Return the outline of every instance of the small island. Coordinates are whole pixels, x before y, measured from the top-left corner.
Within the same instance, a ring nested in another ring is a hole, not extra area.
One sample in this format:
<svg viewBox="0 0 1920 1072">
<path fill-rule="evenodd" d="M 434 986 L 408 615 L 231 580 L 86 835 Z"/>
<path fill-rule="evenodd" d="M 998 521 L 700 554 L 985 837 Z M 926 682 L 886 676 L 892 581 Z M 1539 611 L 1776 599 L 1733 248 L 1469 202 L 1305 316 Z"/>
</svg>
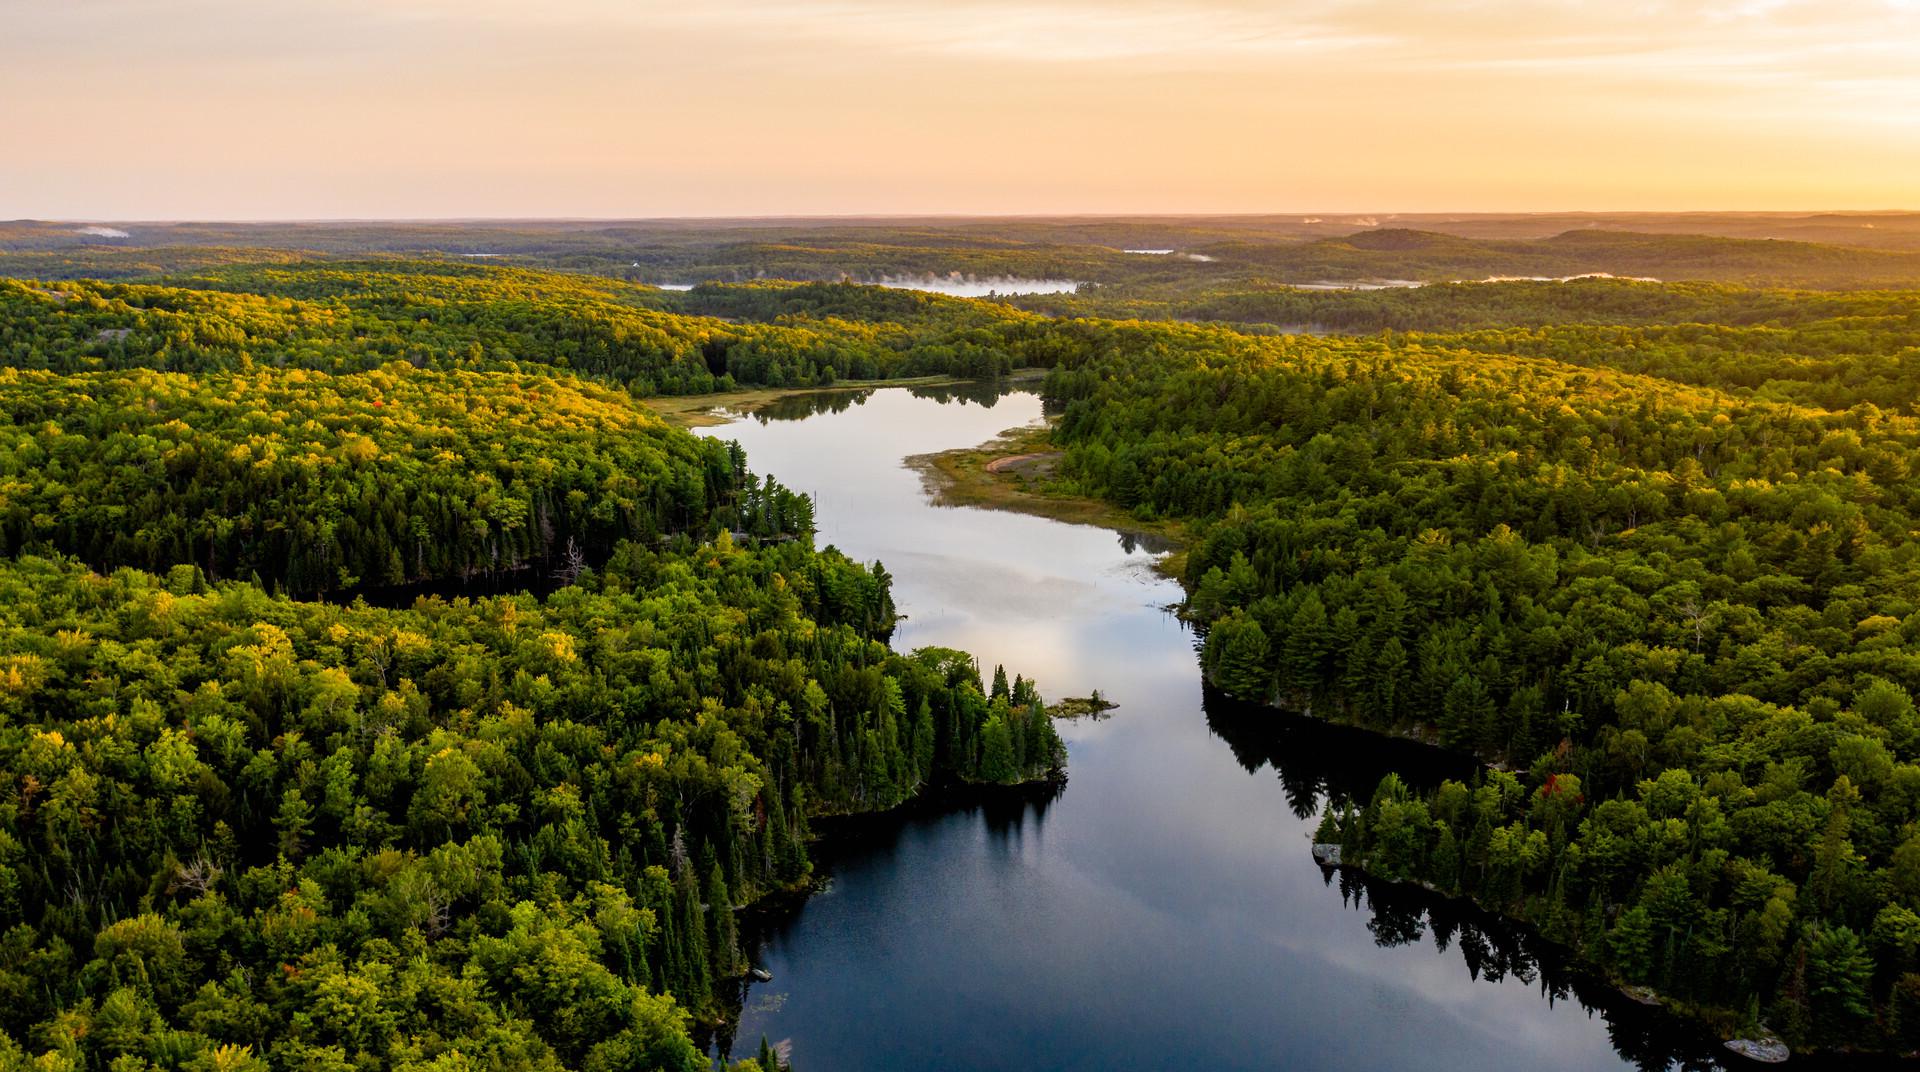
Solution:
<svg viewBox="0 0 1920 1072">
<path fill-rule="evenodd" d="M 1111 717 L 1110 712 L 1120 705 L 1107 700 L 1097 688 L 1089 697 L 1067 697 L 1048 707 L 1047 712 L 1050 717 L 1056 719 L 1079 719 L 1084 718 L 1099 720 Z"/>
</svg>

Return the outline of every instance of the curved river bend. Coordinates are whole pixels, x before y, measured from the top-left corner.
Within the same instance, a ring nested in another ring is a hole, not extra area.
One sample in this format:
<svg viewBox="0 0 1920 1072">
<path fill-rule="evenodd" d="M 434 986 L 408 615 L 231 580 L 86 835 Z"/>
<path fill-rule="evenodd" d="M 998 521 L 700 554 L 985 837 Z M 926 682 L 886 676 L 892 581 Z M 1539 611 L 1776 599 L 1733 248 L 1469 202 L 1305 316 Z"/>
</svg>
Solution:
<svg viewBox="0 0 1920 1072">
<path fill-rule="evenodd" d="M 1109 531 L 1011 513 L 933 506 L 905 456 L 975 445 L 1042 417 L 1035 394 L 897 389 L 800 396 L 704 433 L 741 441 L 755 470 L 816 496 L 820 541 L 889 569 L 904 614 L 894 646 L 950 645 L 1034 678 L 1050 700 L 1098 689 L 1122 706 L 1106 721 L 1057 724 L 1070 747 L 1069 784 L 1057 794 L 830 824 L 816 854 L 829 888 L 759 922 L 749 955 L 774 975 L 745 992 L 737 1050 L 750 1054 L 762 1036 L 785 1044 L 801 1072 L 869 1070 L 1394 1069 L 1713 1067 L 1710 1043 L 1569 970 L 1549 950 L 1491 919 L 1402 888 L 1369 889 L 1312 863 L 1307 838 L 1328 798 L 1366 797 L 1389 768 L 1432 780 L 1446 763 L 1422 749 L 1204 696 L 1191 631 L 1164 608 L 1182 598 L 1177 585 L 1152 573 L 1152 556 Z"/>
</svg>

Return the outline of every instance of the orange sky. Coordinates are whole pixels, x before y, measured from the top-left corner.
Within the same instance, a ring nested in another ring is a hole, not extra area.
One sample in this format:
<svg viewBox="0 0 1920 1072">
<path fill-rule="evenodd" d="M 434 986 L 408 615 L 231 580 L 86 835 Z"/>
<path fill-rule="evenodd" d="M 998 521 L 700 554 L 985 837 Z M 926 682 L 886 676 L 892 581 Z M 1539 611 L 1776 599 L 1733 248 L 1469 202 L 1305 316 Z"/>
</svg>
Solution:
<svg viewBox="0 0 1920 1072">
<path fill-rule="evenodd" d="M 9 0 L 0 60 L 0 216 L 83 219 L 725 215 L 736 214 L 1920 208 L 1920 0 L 1698 3 L 1487 0 L 1416 4 L 1369 0 L 780 0 Z"/>
</svg>

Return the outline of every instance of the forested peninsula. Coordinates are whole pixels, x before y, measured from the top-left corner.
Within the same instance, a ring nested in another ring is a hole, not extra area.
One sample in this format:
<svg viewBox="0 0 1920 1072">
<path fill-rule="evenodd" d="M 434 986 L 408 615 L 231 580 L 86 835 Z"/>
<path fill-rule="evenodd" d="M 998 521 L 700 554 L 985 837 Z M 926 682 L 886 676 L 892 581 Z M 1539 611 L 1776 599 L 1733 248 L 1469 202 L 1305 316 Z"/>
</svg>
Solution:
<svg viewBox="0 0 1920 1072">
<path fill-rule="evenodd" d="M 601 325 L 565 300 L 599 285 L 576 277 L 401 266 L 383 273 L 334 269 L 236 294 L 227 279 L 163 286 L 0 284 L 0 544 L 0 770 L 0 1067 L 60 1069 L 706 1069 L 689 1021 L 715 1022 L 744 971 L 736 909 L 809 880 L 810 819 L 889 808 L 943 786 L 1058 778 L 1066 756 L 1033 683 L 999 673 L 989 685 L 965 652 L 888 648 L 896 617 L 887 573 L 813 545 L 811 499 L 753 475 L 738 449 L 666 425 L 636 400 L 680 369 L 710 387 L 705 347 L 739 348 L 737 371 L 762 383 L 811 360 L 827 333 L 777 327 L 712 339 L 710 321 L 617 304 Z M 466 580 L 502 575 L 506 594 L 448 596 Z M 368 585 L 401 587 L 388 607 L 356 597 Z"/>
</svg>

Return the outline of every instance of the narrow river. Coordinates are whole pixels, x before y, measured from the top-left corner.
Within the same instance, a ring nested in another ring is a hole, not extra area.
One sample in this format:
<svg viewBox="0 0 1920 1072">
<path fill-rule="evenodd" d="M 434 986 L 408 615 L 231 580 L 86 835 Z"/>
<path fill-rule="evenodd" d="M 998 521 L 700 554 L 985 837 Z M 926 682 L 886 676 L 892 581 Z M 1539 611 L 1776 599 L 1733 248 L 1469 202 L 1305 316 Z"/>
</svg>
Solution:
<svg viewBox="0 0 1920 1072">
<path fill-rule="evenodd" d="M 1003 430 L 1042 419 L 1035 394 L 888 390 L 800 397 L 705 433 L 740 441 L 755 469 L 816 496 L 820 542 L 888 568 L 905 615 L 894 646 L 951 645 L 1036 679 L 1050 700 L 1098 689 L 1121 705 L 1107 721 L 1059 724 L 1070 750 L 1069 782 L 1059 794 L 831 825 L 816 853 L 829 888 L 759 923 L 750 955 L 774 977 L 747 990 L 735 1050 L 750 1054 L 762 1036 L 787 1044 L 800 1072 L 1009 1069 L 1395 1069 L 1712 1067 L 1708 1043 L 1558 964 L 1550 951 L 1495 922 L 1404 889 L 1367 890 L 1312 863 L 1307 837 L 1328 797 L 1365 796 L 1389 768 L 1431 779 L 1446 761 L 1414 748 L 1204 696 L 1191 631 L 1166 610 L 1182 593 L 1151 570 L 1152 556 L 1106 530 L 987 510 L 934 507 L 904 457 L 982 443 Z"/>
</svg>

